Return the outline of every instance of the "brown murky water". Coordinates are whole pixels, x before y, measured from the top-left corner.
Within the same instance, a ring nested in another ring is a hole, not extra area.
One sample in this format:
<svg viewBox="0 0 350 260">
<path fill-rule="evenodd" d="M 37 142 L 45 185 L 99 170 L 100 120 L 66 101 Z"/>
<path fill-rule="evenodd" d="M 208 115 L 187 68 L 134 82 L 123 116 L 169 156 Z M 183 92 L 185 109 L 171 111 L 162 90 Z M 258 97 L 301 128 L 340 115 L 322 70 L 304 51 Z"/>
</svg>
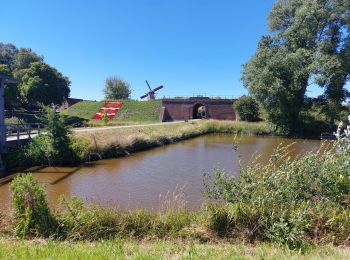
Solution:
<svg viewBox="0 0 350 260">
<path fill-rule="evenodd" d="M 296 140 L 274 137 L 244 136 L 235 139 L 232 135 L 209 135 L 146 151 L 133 154 L 127 157 L 100 161 L 90 165 L 83 165 L 79 167 L 47 167 L 38 169 L 34 175 L 40 182 L 45 184 L 50 205 L 57 205 L 58 198 L 62 195 L 69 196 L 75 195 L 83 198 L 87 201 L 94 201 L 104 205 L 126 209 L 140 208 L 150 210 L 158 210 L 174 199 L 173 192 L 182 194 L 178 200 L 181 204 L 183 199 L 187 201 L 187 207 L 192 209 L 200 206 L 204 200 L 202 195 L 203 183 L 203 173 L 211 171 L 215 168 L 225 169 L 225 171 L 237 176 L 239 168 L 239 159 L 243 166 L 248 164 L 255 152 L 261 154 L 260 162 L 266 162 L 273 151 L 280 143 L 289 144 L 296 142 L 291 149 L 291 156 L 320 148 L 321 142 L 314 140 Z M 0 180 L 0 208 L 9 209 L 10 197 L 8 183 Z M 234 152 L 233 143 L 238 144 L 238 149 Z"/>
</svg>

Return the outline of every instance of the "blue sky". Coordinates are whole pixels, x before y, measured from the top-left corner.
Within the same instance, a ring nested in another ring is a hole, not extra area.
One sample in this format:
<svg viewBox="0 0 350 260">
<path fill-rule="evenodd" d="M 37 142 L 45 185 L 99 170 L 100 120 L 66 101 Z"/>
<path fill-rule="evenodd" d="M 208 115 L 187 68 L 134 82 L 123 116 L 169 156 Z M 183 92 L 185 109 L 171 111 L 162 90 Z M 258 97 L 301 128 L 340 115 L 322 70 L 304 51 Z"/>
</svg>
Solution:
<svg viewBox="0 0 350 260">
<path fill-rule="evenodd" d="M 139 98 L 146 90 L 145 78 L 154 86 L 162 84 L 166 87 L 157 96 L 190 96 L 194 94 L 204 94 L 212 96 L 238 96 L 248 93 L 240 81 L 241 66 L 254 54 L 259 38 L 267 32 L 267 17 L 274 0 L 268 0 L 122 0 L 101 1 L 63 0 L 58 1 L 36 0 L 18 0 L 1 2 L 0 29 L 0 41 L 14 44 L 19 47 L 29 47 L 39 54 L 44 56 L 46 61 L 71 79 L 71 97 L 98 100 L 103 98 L 104 81 L 106 77 L 115 75 L 123 78 L 131 84 L 133 91 L 132 98 Z"/>
</svg>

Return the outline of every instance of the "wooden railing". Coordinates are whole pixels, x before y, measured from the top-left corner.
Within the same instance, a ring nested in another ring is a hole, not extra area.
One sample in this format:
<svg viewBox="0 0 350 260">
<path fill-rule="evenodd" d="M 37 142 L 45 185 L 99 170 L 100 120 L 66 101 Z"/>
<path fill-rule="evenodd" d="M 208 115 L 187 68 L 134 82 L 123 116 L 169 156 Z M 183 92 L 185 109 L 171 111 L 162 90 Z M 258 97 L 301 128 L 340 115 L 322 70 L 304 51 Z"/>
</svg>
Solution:
<svg viewBox="0 0 350 260">
<path fill-rule="evenodd" d="M 42 134 L 42 132 L 44 129 L 44 125 L 40 123 L 27 123 L 25 124 L 7 124 L 5 125 L 6 129 L 6 139 L 17 140 L 15 141 L 20 142 L 20 140 L 27 139 L 31 139 L 33 136 Z"/>
</svg>

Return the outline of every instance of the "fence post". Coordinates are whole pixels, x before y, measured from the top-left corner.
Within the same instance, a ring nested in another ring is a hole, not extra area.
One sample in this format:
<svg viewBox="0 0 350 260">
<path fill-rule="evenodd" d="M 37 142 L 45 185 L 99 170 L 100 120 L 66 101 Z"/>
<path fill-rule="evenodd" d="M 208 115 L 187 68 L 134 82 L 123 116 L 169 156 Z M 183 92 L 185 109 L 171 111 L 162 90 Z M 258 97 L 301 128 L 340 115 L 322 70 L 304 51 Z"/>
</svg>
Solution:
<svg viewBox="0 0 350 260">
<path fill-rule="evenodd" d="M 17 145 L 20 145 L 20 130 L 19 126 L 16 126 L 17 138 Z"/>
<path fill-rule="evenodd" d="M 28 129 L 29 127 L 28 132 L 28 139 L 31 139 L 31 125 L 28 125 Z"/>
</svg>

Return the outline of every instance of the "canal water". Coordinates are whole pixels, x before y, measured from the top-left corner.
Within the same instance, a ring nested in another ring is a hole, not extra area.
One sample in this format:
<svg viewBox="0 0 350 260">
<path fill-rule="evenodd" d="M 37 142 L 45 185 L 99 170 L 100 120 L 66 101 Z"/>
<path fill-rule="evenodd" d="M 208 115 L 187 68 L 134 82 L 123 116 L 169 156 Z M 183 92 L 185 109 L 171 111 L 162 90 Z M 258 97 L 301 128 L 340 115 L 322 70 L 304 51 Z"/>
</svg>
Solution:
<svg viewBox="0 0 350 260">
<path fill-rule="evenodd" d="M 308 140 L 288 139 L 276 137 L 250 136 L 235 137 L 231 135 L 216 134 L 203 136 L 170 145 L 132 154 L 126 157 L 99 161 L 77 167 L 46 167 L 38 168 L 33 171 L 35 178 L 45 185 L 49 202 L 53 206 L 57 205 L 59 196 L 79 196 L 88 202 L 92 202 L 111 207 L 126 209 L 136 209 L 157 210 L 169 207 L 186 207 L 190 209 L 198 208 L 205 201 L 202 194 L 203 188 L 203 176 L 204 172 L 212 173 L 214 169 L 223 169 L 230 175 L 239 176 L 239 164 L 246 166 L 256 154 L 260 154 L 259 162 L 265 163 L 275 148 L 282 143 L 286 145 L 294 143 L 290 149 L 290 154 L 294 156 L 318 149 L 322 142 L 315 140 Z M 8 209 L 11 198 L 8 183 L 0 180 L 0 209 Z"/>
</svg>

